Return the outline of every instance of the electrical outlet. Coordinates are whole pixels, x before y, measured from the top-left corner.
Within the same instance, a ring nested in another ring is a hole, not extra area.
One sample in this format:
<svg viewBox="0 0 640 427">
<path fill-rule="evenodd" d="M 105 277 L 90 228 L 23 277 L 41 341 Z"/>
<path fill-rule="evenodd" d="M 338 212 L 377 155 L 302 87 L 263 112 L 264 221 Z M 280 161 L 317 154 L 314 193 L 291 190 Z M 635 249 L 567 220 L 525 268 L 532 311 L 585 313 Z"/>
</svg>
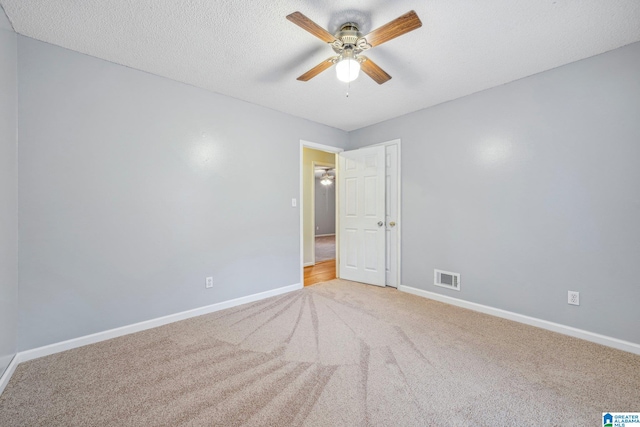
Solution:
<svg viewBox="0 0 640 427">
<path fill-rule="evenodd" d="M 573 305 L 580 305 L 579 302 L 579 292 L 575 291 L 568 291 L 568 304 Z"/>
<path fill-rule="evenodd" d="M 213 277 L 207 277 L 206 279 L 206 283 L 205 287 L 208 288 L 212 288 L 213 286 Z"/>
</svg>

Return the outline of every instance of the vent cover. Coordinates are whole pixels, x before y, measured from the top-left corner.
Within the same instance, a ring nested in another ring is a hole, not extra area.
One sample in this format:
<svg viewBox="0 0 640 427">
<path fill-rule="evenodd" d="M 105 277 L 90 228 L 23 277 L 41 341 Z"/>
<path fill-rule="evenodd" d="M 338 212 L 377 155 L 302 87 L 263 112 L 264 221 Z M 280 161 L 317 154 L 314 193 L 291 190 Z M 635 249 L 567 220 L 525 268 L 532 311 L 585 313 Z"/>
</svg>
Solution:
<svg viewBox="0 0 640 427">
<path fill-rule="evenodd" d="M 434 269 L 434 285 L 447 288 L 452 289 L 459 291 L 460 289 L 460 274 L 441 270 Z"/>
</svg>

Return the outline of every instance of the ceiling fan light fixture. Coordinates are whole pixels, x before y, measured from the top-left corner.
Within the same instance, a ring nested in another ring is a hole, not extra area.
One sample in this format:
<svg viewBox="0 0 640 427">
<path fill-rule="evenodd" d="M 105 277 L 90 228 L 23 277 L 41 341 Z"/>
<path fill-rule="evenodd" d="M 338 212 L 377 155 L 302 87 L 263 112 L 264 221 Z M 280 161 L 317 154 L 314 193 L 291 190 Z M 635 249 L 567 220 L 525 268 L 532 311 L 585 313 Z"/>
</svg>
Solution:
<svg viewBox="0 0 640 427">
<path fill-rule="evenodd" d="M 321 179 L 320 183 L 323 185 L 327 186 L 332 184 L 333 180 L 333 176 L 331 176 L 329 175 L 327 170 L 325 170 L 325 171 L 321 177 Z"/>
<path fill-rule="evenodd" d="M 360 64 L 357 60 L 352 57 L 347 57 L 340 60 L 336 65 L 336 70 L 337 78 L 341 81 L 347 83 L 353 81 L 358 77 L 360 70 Z"/>
</svg>

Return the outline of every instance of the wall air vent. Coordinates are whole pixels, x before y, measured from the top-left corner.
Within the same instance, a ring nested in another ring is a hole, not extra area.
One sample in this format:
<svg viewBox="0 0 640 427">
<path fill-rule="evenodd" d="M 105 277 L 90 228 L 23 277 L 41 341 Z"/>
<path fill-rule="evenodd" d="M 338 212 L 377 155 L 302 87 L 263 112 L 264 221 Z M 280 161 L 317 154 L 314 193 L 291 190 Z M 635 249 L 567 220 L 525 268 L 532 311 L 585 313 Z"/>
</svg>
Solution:
<svg viewBox="0 0 640 427">
<path fill-rule="evenodd" d="M 454 273 L 441 270 L 434 269 L 434 285 L 447 288 L 452 289 L 459 291 L 460 289 L 460 273 Z"/>
</svg>

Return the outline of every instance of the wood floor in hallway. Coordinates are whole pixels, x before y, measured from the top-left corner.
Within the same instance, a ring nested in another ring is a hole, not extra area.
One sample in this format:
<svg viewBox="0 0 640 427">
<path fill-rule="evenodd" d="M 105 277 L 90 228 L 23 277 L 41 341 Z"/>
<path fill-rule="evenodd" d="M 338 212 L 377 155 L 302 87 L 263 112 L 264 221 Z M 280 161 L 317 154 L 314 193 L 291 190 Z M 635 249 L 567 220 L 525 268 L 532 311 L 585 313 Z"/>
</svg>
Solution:
<svg viewBox="0 0 640 427">
<path fill-rule="evenodd" d="M 304 286 L 307 286 L 326 281 L 332 280 L 336 278 L 336 260 L 334 259 L 329 260 L 317 263 L 315 265 L 306 267 L 304 269 Z"/>
</svg>

